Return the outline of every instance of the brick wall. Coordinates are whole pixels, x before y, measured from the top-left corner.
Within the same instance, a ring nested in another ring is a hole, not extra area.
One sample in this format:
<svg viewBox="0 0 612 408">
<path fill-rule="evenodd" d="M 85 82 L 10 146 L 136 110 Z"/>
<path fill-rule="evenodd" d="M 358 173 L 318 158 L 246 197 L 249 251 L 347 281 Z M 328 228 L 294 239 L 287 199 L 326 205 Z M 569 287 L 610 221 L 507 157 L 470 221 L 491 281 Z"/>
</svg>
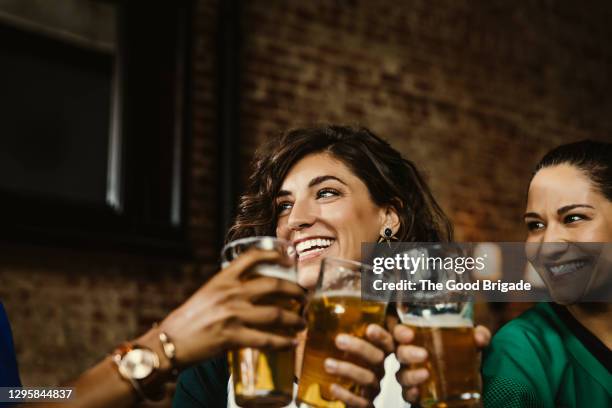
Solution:
<svg viewBox="0 0 612 408">
<path fill-rule="evenodd" d="M 612 28 L 608 23 L 612 10 L 608 2 L 589 2 L 590 6 L 570 2 L 428 1 L 289 1 L 245 2 L 244 27 L 243 131 L 246 155 L 266 137 L 288 126 L 327 121 L 362 124 L 388 140 L 427 173 L 436 196 L 455 222 L 459 240 L 522 240 L 523 234 L 520 222 L 528 179 L 533 167 L 545 151 L 561 143 L 588 137 L 612 140 L 612 100 L 607 96 L 612 88 L 612 49 L 607 43 L 612 36 Z"/>
<path fill-rule="evenodd" d="M 193 80 L 194 115 L 191 163 L 189 230 L 196 254 L 194 262 L 180 262 L 158 257 L 133 256 L 117 253 L 83 253 L 65 249 L 9 247 L 0 247 L 0 299 L 5 306 L 12 324 L 22 379 L 25 385 L 50 385 L 69 380 L 112 351 L 116 345 L 143 332 L 189 296 L 215 269 L 218 256 L 216 215 L 216 194 L 215 107 L 215 61 L 210 55 L 215 46 L 216 6 L 214 1 L 199 2 L 195 15 Z"/>
<path fill-rule="evenodd" d="M 611 64 L 612 6 L 605 2 L 590 2 L 589 6 L 571 2 L 425 1 L 244 1 L 242 16 L 242 53 L 241 154 L 244 163 L 264 139 L 289 127 L 320 122 L 336 122 L 365 125 L 389 141 L 425 171 L 436 196 L 455 222 L 459 240 L 522 240 L 523 234 L 520 220 L 527 183 L 533 165 L 544 152 L 558 144 L 587 137 L 612 140 Z M 194 128 L 191 211 L 191 231 L 198 256 L 196 263 L 182 264 L 169 261 L 22 248 L 0 265 L 0 297 L 12 317 L 23 378 L 27 384 L 50 384 L 70 378 L 122 340 L 134 336 L 188 295 L 215 267 L 216 206 L 215 141 L 215 61 L 216 1 L 200 0 L 198 4 L 194 34 Z"/>
</svg>

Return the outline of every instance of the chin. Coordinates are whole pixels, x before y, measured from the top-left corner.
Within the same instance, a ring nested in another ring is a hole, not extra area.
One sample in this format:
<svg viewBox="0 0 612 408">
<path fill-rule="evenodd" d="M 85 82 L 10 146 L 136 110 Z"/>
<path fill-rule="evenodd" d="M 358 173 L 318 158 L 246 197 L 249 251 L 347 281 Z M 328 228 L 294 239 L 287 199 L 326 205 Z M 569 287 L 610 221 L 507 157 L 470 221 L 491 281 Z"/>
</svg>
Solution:
<svg viewBox="0 0 612 408">
<path fill-rule="evenodd" d="M 550 291 L 550 295 L 552 299 L 555 303 L 567 306 L 580 302 L 583 295 L 584 288 L 578 285 L 573 286 L 575 287 L 555 288 Z"/>
<path fill-rule="evenodd" d="M 552 296 L 551 296 L 554 303 L 565 306 L 569 306 L 580 302 L 580 297 L 576 296 L 558 295 L 553 294 Z"/>
<path fill-rule="evenodd" d="M 316 286 L 318 279 L 320 271 L 320 266 L 321 262 L 310 262 L 304 265 L 298 265 L 298 284 L 309 291 L 309 292 L 313 292 Z"/>
</svg>

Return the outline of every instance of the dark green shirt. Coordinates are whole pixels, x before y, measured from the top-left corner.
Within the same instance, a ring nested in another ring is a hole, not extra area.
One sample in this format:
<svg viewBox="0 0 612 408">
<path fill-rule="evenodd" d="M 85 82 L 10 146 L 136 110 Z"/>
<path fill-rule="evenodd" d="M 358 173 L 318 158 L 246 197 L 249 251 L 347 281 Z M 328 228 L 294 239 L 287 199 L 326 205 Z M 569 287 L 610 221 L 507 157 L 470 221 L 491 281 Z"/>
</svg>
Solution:
<svg viewBox="0 0 612 408">
<path fill-rule="evenodd" d="M 612 407 L 612 375 L 609 368 L 612 363 L 612 352 L 600 341 L 577 321 L 570 314 L 564 307 L 553 304 L 540 303 L 503 327 L 494 337 L 490 347 L 485 351 L 483 363 L 484 401 L 486 407 L 582 407 L 595 408 Z"/>
<path fill-rule="evenodd" d="M 195 407 L 204 408 L 225 408 L 227 405 L 227 389 L 229 378 L 229 373 L 227 360 L 225 356 L 221 356 L 207 361 L 182 372 L 178 380 L 176 391 L 173 401 L 173 408 Z"/>
</svg>

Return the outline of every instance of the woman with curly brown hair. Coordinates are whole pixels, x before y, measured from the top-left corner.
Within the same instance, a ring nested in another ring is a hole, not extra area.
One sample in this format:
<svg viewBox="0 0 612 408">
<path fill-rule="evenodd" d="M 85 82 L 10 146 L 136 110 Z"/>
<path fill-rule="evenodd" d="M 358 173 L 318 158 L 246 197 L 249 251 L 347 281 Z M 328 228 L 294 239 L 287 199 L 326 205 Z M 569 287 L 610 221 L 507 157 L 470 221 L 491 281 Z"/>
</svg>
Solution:
<svg viewBox="0 0 612 408">
<path fill-rule="evenodd" d="M 275 235 L 294 243 L 298 252 L 298 282 L 309 291 L 314 289 L 322 259 L 329 256 L 353 260 L 361 260 L 361 242 L 375 242 L 382 237 L 415 242 L 449 241 L 452 236 L 451 224 L 438 205 L 416 167 L 386 142 L 366 129 L 337 126 L 326 126 L 294 130 L 272 141 L 256 155 L 254 169 L 246 192 L 242 198 L 236 220 L 228 235 L 228 239 L 260 235 Z M 336 346 L 351 356 L 346 361 L 326 360 L 325 371 L 347 378 L 364 387 L 366 392 L 358 396 L 339 386 L 331 386 L 335 398 L 350 406 L 370 407 L 379 391 L 384 359 L 394 348 L 392 336 L 382 327 L 370 324 L 366 333 L 366 341 L 346 334 L 336 337 Z M 221 357 L 184 372 L 179 382 L 173 406 L 226 407 L 228 374 L 225 358 Z M 298 347 L 298 366 L 304 348 Z"/>
<path fill-rule="evenodd" d="M 132 406 L 145 400 L 168 402 L 172 392 L 171 382 L 178 371 L 187 368 L 180 376 L 173 406 L 220 407 L 233 406 L 226 355 L 228 350 L 245 347 L 283 349 L 296 344 L 296 339 L 287 334 L 304 328 L 304 320 L 294 311 L 257 303 L 253 300 L 266 296 L 287 296 L 304 303 L 305 292 L 314 288 L 322 258 L 328 256 L 359 261 L 361 242 L 375 242 L 381 238 L 405 241 L 449 241 L 452 234 L 452 228 L 413 163 L 405 159 L 387 143 L 366 129 L 337 126 L 293 130 L 273 141 L 256 156 L 254 173 L 240 204 L 237 218 L 228 235 L 229 240 L 250 236 L 275 235 L 292 243 L 297 250 L 299 287 L 296 283 L 270 277 L 258 277 L 245 281 L 241 277 L 258 264 L 287 262 L 275 251 L 251 250 L 229 263 L 157 326 L 138 338 L 121 346 L 111 355 L 84 373 L 72 384 L 76 398 L 61 406 L 116 407 Z M 335 338 L 335 344 L 347 357 L 343 361 L 327 358 L 323 368 L 329 373 L 359 385 L 361 391 L 358 395 L 338 385 L 330 386 L 333 398 L 350 407 L 371 407 L 380 390 L 386 356 L 394 351 L 394 342 L 390 333 L 381 326 L 368 325 L 365 340 L 342 333 Z M 401 406 L 401 388 L 395 382 L 395 391 L 381 393 L 376 406 Z M 297 350 L 296 366 L 300 366 L 303 355 L 303 341 Z M 400 358 L 405 364 L 412 361 L 409 353 Z M 386 371 L 392 374 L 397 370 L 397 366 Z"/>
</svg>

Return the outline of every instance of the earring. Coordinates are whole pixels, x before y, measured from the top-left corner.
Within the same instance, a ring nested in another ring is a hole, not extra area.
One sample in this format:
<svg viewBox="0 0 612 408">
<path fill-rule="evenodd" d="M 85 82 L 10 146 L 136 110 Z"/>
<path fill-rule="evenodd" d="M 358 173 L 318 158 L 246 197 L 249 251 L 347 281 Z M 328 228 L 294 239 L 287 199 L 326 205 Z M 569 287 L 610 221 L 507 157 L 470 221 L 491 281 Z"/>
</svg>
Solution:
<svg viewBox="0 0 612 408">
<path fill-rule="evenodd" d="M 392 229 L 386 226 L 378 241 L 378 243 L 386 242 L 390 247 L 390 242 L 393 241 L 397 241 L 397 237 L 394 236 L 393 233 Z"/>
<path fill-rule="evenodd" d="M 387 240 L 391 239 L 392 234 L 392 230 L 391 229 L 387 227 L 386 229 L 385 227 L 384 233 L 385 237 Z"/>
</svg>

